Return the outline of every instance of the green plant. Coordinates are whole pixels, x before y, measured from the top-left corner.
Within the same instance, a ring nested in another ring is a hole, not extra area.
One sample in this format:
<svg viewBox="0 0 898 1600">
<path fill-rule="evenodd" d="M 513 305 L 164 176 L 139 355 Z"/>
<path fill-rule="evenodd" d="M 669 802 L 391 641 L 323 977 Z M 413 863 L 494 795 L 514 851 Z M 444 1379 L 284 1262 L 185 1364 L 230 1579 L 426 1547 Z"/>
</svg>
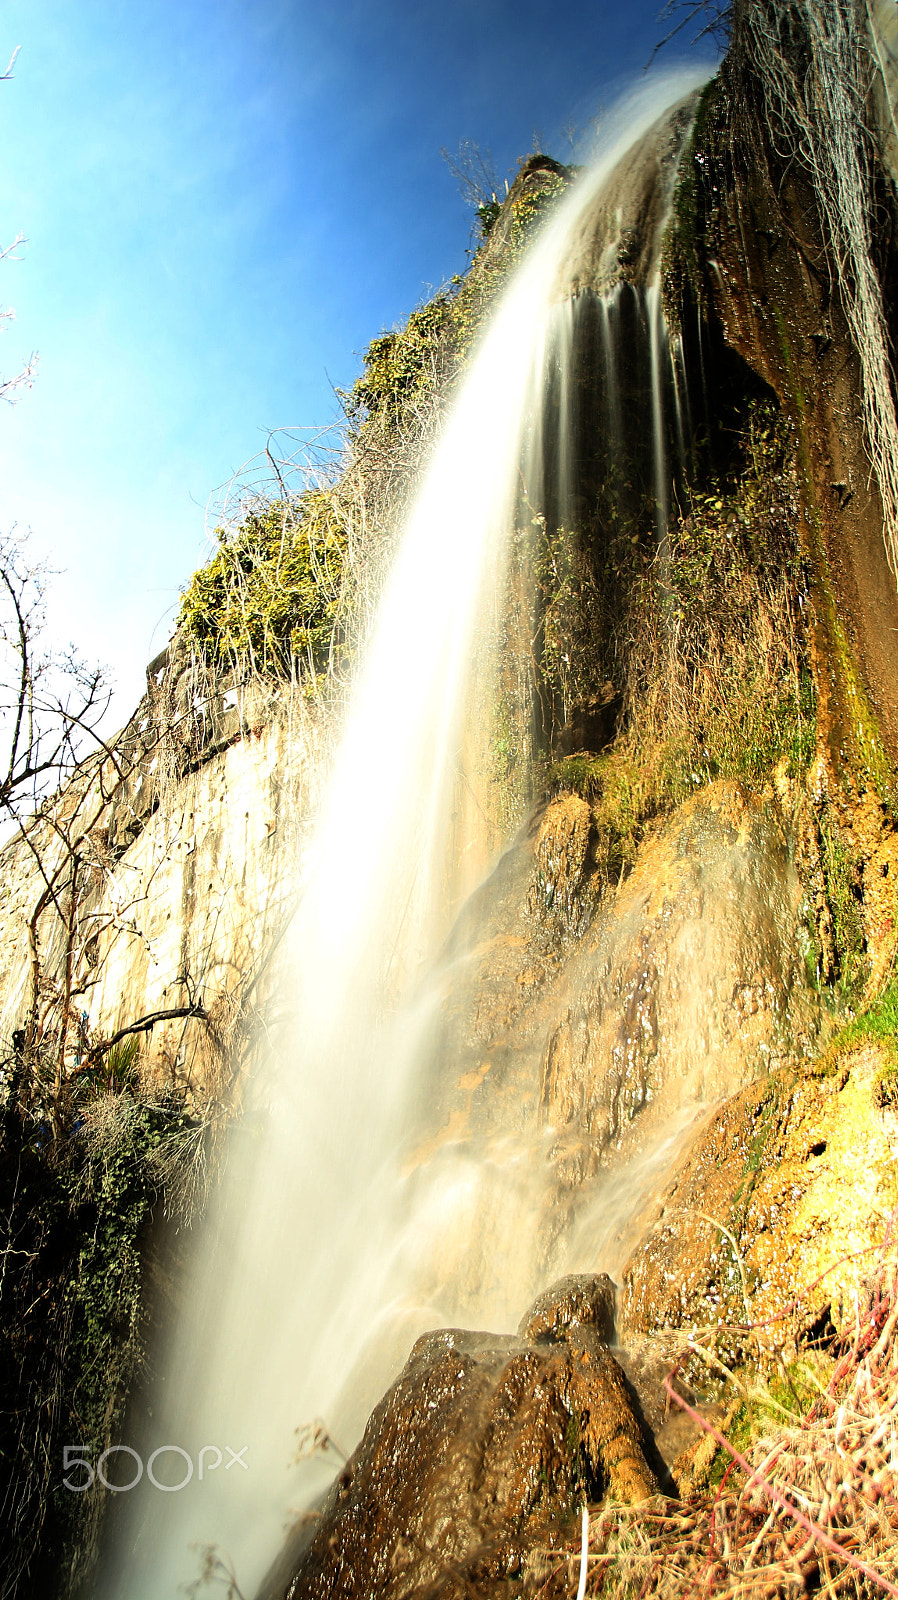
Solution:
<svg viewBox="0 0 898 1600">
<path fill-rule="evenodd" d="M 877 1096 L 881 1104 L 892 1104 L 898 1097 L 898 977 L 894 971 L 886 988 L 835 1035 L 821 1060 L 819 1069 L 824 1076 L 835 1072 L 844 1052 L 868 1042 L 880 1046 L 881 1058 L 877 1071 Z"/>
<path fill-rule="evenodd" d="M 198 1126 L 175 1095 L 149 1101 L 137 1098 L 129 1087 L 100 1095 L 82 1110 L 64 1143 L 53 1139 L 48 1121 L 7 1110 L 0 1147 L 0 1350 L 0 1407 L 5 1420 L 0 1465 L 0 1484 L 9 1538 L 0 1561 L 0 1587 L 27 1583 L 31 1592 L 72 1594 L 84 1575 L 104 1499 L 100 1487 L 78 1496 L 63 1487 L 63 1444 L 81 1445 L 94 1461 L 119 1436 L 128 1392 L 142 1360 L 144 1240 L 156 1204 L 181 1196 L 185 1174 L 183 1156 L 173 1169 L 171 1153 L 182 1152 L 185 1135 Z M 133 1081 L 136 1060 L 131 1040 L 116 1048 L 109 1079 Z"/>
<path fill-rule="evenodd" d="M 275 500 L 260 510 L 250 510 L 234 531 L 218 528 L 219 547 L 209 563 L 196 572 L 183 594 L 179 619 L 185 638 L 211 666 L 278 675 L 301 672 L 311 679 L 327 669 L 333 650 L 340 651 L 339 610 L 346 537 L 329 491 L 310 489 L 294 500 Z"/>
<path fill-rule="evenodd" d="M 832 918 L 832 940 L 837 963 L 837 990 L 841 1001 L 849 1003 L 857 997 L 867 976 L 866 944 L 859 888 L 859 869 L 837 823 L 824 812 L 818 816 L 821 861 L 827 900 Z"/>
<path fill-rule="evenodd" d="M 579 751 L 543 762 L 543 784 L 548 795 L 572 790 L 593 806 L 599 863 L 611 879 L 630 868 L 646 829 L 703 786 L 720 778 L 735 779 L 758 791 L 777 776 L 802 780 L 813 756 L 816 736 L 816 695 L 807 655 L 803 603 L 807 577 L 791 536 L 796 490 L 793 440 L 786 425 L 769 403 L 756 402 L 748 413 L 731 478 L 682 491 L 682 508 L 669 527 L 666 547 L 647 558 L 643 540 L 629 522 L 613 523 L 596 556 L 592 527 L 548 529 L 544 517 L 535 515 L 517 537 L 536 573 L 532 623 L 534 679 L 549 736 L 570 718 L 572 707 L 613 702 L 612 676 L 622 687 L 617 732 L 604 749 Z M 856 905 L 847 891 L 839 901 L 842 946 L 854 950 Z"/>
<path fill-rule="evenodd" d="M 363 372 L 342 399 L 351 425 L 358 428 L 377 421 L 392 429 L 398 428 L 413 412 L 416 402 L 426 397 L 442 373 L 445 362 L 442 353 L 452 327 L 452 299 L 443 291 L 412 313 L 403 328 L 383 333 L 371 341 L 363 357 Z"/>
</svg>

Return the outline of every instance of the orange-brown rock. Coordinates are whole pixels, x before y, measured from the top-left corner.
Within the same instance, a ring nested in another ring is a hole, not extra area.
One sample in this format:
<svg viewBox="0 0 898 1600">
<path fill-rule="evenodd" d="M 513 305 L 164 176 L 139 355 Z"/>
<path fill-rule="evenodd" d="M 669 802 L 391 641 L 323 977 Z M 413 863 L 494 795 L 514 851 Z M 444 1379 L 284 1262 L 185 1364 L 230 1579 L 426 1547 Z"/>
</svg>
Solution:
<svg viewBox="0 0 898 1600">
<path fill-rule="evenodd" d="M 602 1339 L 612 1342 L 615 1330 L 615 1286 L 607 1274 L 568 1275 L 542 1293 L 528 1310 L 517 1329 L 521 1339 L 541 1342 L 566 1338 L 570 1330 L 582 1327 L 593 1327 Z"/>
<path fill-rule="evenodd" d="M 623 1373 L 593 1327 L 568 1328 L 565 1339 L 532 1343 L 516 1337 L 442 1330 L 419 1339 L 402 1374 L 373 1413 L 361 1443 L 329 1495 L 304 1550 L 293 1550 L 290 1581 L 271 1579 L 263 1592 L 271 1600 L 399 1600 L 429 1591 L 450 1594 L 461 1577 L 469 1583 L 495 1581 L 520 1572 L 527 1549 L 551 1519 L 566 1515 L 585 1493 L 594 1499 L 604 1492 L 631 1504 L 657 1493 L 658 1482 L 645 1454 L 646 1437 Z"/>
<path fill-rule="evenodd" d="M 834 1059 L 824 1057 L 827 1074 L 780 1072 L 726 1102 L 696 1137 L 658 1209 L 653 1224 L 627 1266 L 618 1303 L 624 1338 L 668 1328 L 756 1324 L 751 1335 L 737 1332 L 735 1341 L 772 1352 L 831 1324 L 840 1329 L 851 1321 L 858 1294 L 874 1267 L 898 1199 L 898 1115 L 882 1094 L 883 1052 L 873 1043 L 853 1047 Z"/>
</svg>

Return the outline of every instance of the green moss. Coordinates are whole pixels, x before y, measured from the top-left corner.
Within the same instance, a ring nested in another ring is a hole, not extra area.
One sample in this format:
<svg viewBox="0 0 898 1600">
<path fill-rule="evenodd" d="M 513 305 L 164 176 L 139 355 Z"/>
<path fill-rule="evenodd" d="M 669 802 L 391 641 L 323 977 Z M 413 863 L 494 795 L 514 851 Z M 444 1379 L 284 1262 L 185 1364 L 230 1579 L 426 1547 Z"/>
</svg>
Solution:
<svg viewBox="0 0 898 1600">
<path fill-rule="evenodd" d="M 809 768 L 816 745 L 816 703 L 813 679 L 805 652 L 803 600 L 807 583 L 803 561 L 794 549 L 794 445 L 787 425 L 769 404 L 757 403 L 749 413 L 735 479 L 687 491 L 681 515 L 670 528 L 666 557 L 642 563 L 629 536 L 625 552 L 610 542 L 605 558 L 629 563 L 630 608 L 606 626 L 601 586 L 582 557 L 583 543 L 564 528 L 549 536 L 541 519 L 534 519 L 543 549 L 534 559 L 542 619 L 537 679 L 545 700 L 588 704 L 612 664 L 602 653 L 612 625 L 625 639 L 627 683 L 624 726 L 611 746 L 598 753 L 580 752 L 545 765 L 547 793 L 572 790 L 591 802 L 608 871 L 624 871 L 633 860 L 646 827 L 704 786 L 719 779 L 735 779 L 758 791 L 787 775 L 800 782 Z"/>
<path fill-rule="evenodd" d="M 734 1451 L 744 1456 L 761 1437 L 784 1426 L 796 1427 L 809 1412 L 832 1376 L 832 1359 L 823 1353 L 810 1352 L 775 1370 L 762 1384 L 755 1374 L 746 1371 L 741 1375 L 750 1393 L 735 1407 L 723 1431 Z M 719 1489 L 725 1476 L 734 1472 L 741 1476 L 743 1471 L 728 1450 L 722 1447 L 717 1451 L 707 1474 L 710 1489 Z"/>
<path fill-rule="evenodd" d="M 745 1152 L 742 1178 L 734 1195 L 727 1222 L 728 1231 L 736 1240 L 740 1238 L 757 1177 L 767 1163 L 771 1139 L 779 1125 L 790 1087 L 789 1075 L 781 1073 L 769 1078 L 753 1114 L 749 1142 Z M 743 1287 L 740 1271 L 738 1282 L 734 1279 L 731 1286 L 736 1292 L 735 1315 L 737 1319 L 745 1315 Z M 740 1266 L 733 1254 L 733 1268 L 738 1271 Z"/>
<path fill-rule="evenodd" d="M 835 1062 L 845 1051 L 867 1042 L 881 1046 L 886 1053 L 881 1076 L 884 1086 L 898 1085 L 898 975 L 893 975 L 886 989 L 839 1032 L 833 1040 L 827 1054 Z"/>
<path fill-rule="evenodd" d="M 831 911 L 833 944 L 838 964 L 836 994 L 841 1004 L 851 1004 L 857 997 L 867 978 L 866 942 L 858 878 L 858 868 L 838 826 L 825 812 L 818 817 L 818 827 L 827 900 Z"/>
<path fill-rule="evenodd" d="M 263 510 L 250 512 L 234 532 L 218 529 L 219 548 L 209 563 L 194 574 L 182 597 L 179 621 L 185 639 L 212 666 L 284 675 L 296 669 L 311 678 L 327 668 L 333 648 L 339 650 L 338 613 L 346 537 L 334 510 L 332 498 L 326 491 L 310 491 L 294 501 L 275 501 Z"/>
<path fill-rule="evenodd" d="M 799 381 L 786 320 L 781 308 L 773 304 L 772 313 L 777 330 L 787 390 L 795 410 L 797 455 L 802 501 L 815 575 L 815 601 L 827 638 L 826 656 L 832 668 L 830 679 L 838 711 L 828 732 L 837 747 L 832 750 L 835 770 L 842 773 L 845 789 L 861 792 L 872 785 L 890 810 L 896 808 L 895 773 L 882 741 L 878 721 L 859 678 L 850 644 L 839 616 L 830 578 L 807 438 L 807 398 Z"/>
<path fill-rule="evenodd" d="M 676 328 L 680 320 L 687 291 L 696 305 L 703 306 L 707 298 L 705 280 L 708 241 L 716 213 L 712 173 L 718 162 L 715 154 L 717 129 L 727 101 L 716 76 L 705 86 L 698 100 L 692 129 L 680 162 L 670 218 L 662 246 L 661 261 L 662 300 L 669 325 Z"/>
</svg>

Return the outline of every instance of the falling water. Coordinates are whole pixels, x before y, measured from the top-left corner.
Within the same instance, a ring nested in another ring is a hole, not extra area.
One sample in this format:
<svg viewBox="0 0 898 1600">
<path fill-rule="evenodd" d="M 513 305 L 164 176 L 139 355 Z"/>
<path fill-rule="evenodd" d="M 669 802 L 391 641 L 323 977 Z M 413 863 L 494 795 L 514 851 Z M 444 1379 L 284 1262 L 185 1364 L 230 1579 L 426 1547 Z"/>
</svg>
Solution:
<svg viewBox="0 0 898 1600">
<path fill-rule="evenodd" d="M 156 1380 L 149 1437 L 140 1441 L 144 1461 L 157 1450 L 154 1476 L 170 1490 L 142 1482 L 118 1503 L 119 1526 L 100 1593 L 116 1600 L 169 1600 L 197 1572 L 191 1542 L 215 1544 L 233 1560 L 243 1593 L 251 1594 L 278 1548 L 293 1513 L 322 1482 L 317 1463 L 294 1463 L 297 1427 L 321 1416 L 345 1450 L 353 1446 L 369 1409 L 421 1331 L 456 1314 L 459 1296 L 428 1283 L 432 1238 L 490 1202 L 483 1171 L 455 1169 L 450 1184 L 410 1183 L 403 1167 L 418 1062 L 440 997 L 422 981 L 444 937 L 458 887 L 453 811 L 474 660 L 485 615 L 502 589 L 506 550 L 528 446 L 538 439 L 547 360 L 560 360 L 556 329 L 571 248 L 609 174 L 667 107 L 696 83 L 668 77 L 617 111 L 614 135 L 534 246 L 493 318 L 439 444 L 401 541 L 304 876 L 290 951 L 291 1027 L 258 1077 L 230 1149 L 222 1196 L 200 1242 L 187 1301 Z M 522 1260 L 492 1236 L 489 1285 L 474 1308 L 482 1323 L 506 1318 L 521 1299 Z M 526 1164 L 511 1158 L 497 1183 L 519 1199 L 532 1179 Z M 461 1258 L 455 1281 L 477 1270 Z M 176 1492 L 190 1460 L 193 1480 Z"/>
</svg>

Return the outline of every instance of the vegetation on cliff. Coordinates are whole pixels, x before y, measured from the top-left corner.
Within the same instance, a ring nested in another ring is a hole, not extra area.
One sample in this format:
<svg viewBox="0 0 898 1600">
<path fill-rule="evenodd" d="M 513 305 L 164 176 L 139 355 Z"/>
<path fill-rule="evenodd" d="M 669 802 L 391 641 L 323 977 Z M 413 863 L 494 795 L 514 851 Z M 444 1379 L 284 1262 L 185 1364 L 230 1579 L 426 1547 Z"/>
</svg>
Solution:
<svg viewBox="0 0 898 1600">
<path fill-rule="evenodd" d="M 105 1474 L 111 1484 L 129 1480 L 115 1454 L 130 1389 L 142 1370 L 145 1348 L 147 1230 L 152 1218 L 166 1212 L 188 1220 L 203 1191 L 208 1129 L 185 1109 L 182 1097 L 141 1083 L 136 1039 L 127 1048 L 107 1055 L 104 1073 L 84 1076 L 70 1102 L 70 1118 L 63 1138 L 55 1137 L 50 1122 L 21 1118 L 7 1105 L 0 1148 L 0 1206 L 4 1221 L 0 1301 L 0 1404 L 5 1419 L 0 1464 L 0 1485 L 7 1536 L 0 1561 L 0 1594 L 74 1593 L 91 1570 L 107 1492 L 95 1469 L 111 1446 Z"/>
<path fill-rule="evenodd" d="M 362 372 L 342 398 L 346 430 L 325 466 L 297 474 L 294 462 L 281 462 L 273 492 L 253 490 L 216 531 L 217 550 L 184 589 L 179 618 L 180 637 L 206 668 L 236 680 L 297 676 L 307 693 L 338 694 L 349 661 L 367 630 L 401 516 L 450 397 L 492 305 L 534 234 L 570 181 L 571 171 L 543 155 L 525 158 L 504 203 L 477 216 L 480 241 L 468 271 L 411 313 L 404 326 L 376 335 L 362 355 Z"/>
<path fill-rule="evenodd" d="M 210 562 L 195 573 L 182 598 L 179 622 L 185 641 L 212 665 L 235 674 L 240 682 L 252 674 L 275 677 L 294 673 L 306 675 L 313 684 L 318 674 L 334 669 L 340 657 L 339 613 L 341 581 L 346 540 L 331 494 L 324 489 L 306 491 L 295 500 L 275 500 L 260 510 L 249 510 L 236 530 L 217 529 L 219 548 Z"/>
<path fill-rule="evenodd" d="M 754 1380 L 745 1398 L 731 1408 L 725 1423 L 702 1422 L 704 1433 L 683 1473 L 679 1501 L 650 1501 L 635 1507 L 607 1505 L 591 1513 L 583 1540 L 537 1552 L 530 1560 L 535 1589 L 554 1600 L 586 1593 L 609 1600 L 650 1593 L 665 1600 L 698 1595 L 756 1598 L 795 1592 L 871 1596 L 898 1592 L 898 1485 L 894 1452 L 898 1355 L 898 1269 L 891 1253 L 872 1274 L 855 1322 L 825 1358 L 812 1352 L 765 1386 Z M 674 1407 L 688 1407 L 672 1381 L 667 1387 Z M 712 1335 L 704 1345 L 714 1366 Z"/>
<path fill-rule="evenodd" d="M 607 619 L 594 617 L 601 604 L 601 580 L 588 571 L 575 587 L 569 574 L 573 539 L 562 532 L 549 545 L 538 568 L 544 619 L 544 651 L 540 666 L 541 682 L 571 704 L 597 693 L 609 668 L 620 683 L 620 733 L 604 753 L 579 752 L 548 763 L 545 779 L 550 792 L 571 788 L 595 803 L 599 827 L 615 832 L 630 861 L 645 826 L 717 777 L 736 777 L 762 789 L 780 767 L 790 778 L 804 777 L 815 747 L 815 708 L 806 629 L 807 564 L 793 542 L 798 490 L 794 440 L 775 407 L 769 401 L 752 404 L 728 473 L 719 479 L 705 473 L 683 487 L 683 508 L 671 523 L 666 550 L 641 560 L 624 535 L 604 553 L 608 564 L 630 566 L 630 612 L 612 633 Z M 613 636 L 616 659 L 604 653 Z M 579 621 L 569 616 L 576 603 Z"/>
</svg>

